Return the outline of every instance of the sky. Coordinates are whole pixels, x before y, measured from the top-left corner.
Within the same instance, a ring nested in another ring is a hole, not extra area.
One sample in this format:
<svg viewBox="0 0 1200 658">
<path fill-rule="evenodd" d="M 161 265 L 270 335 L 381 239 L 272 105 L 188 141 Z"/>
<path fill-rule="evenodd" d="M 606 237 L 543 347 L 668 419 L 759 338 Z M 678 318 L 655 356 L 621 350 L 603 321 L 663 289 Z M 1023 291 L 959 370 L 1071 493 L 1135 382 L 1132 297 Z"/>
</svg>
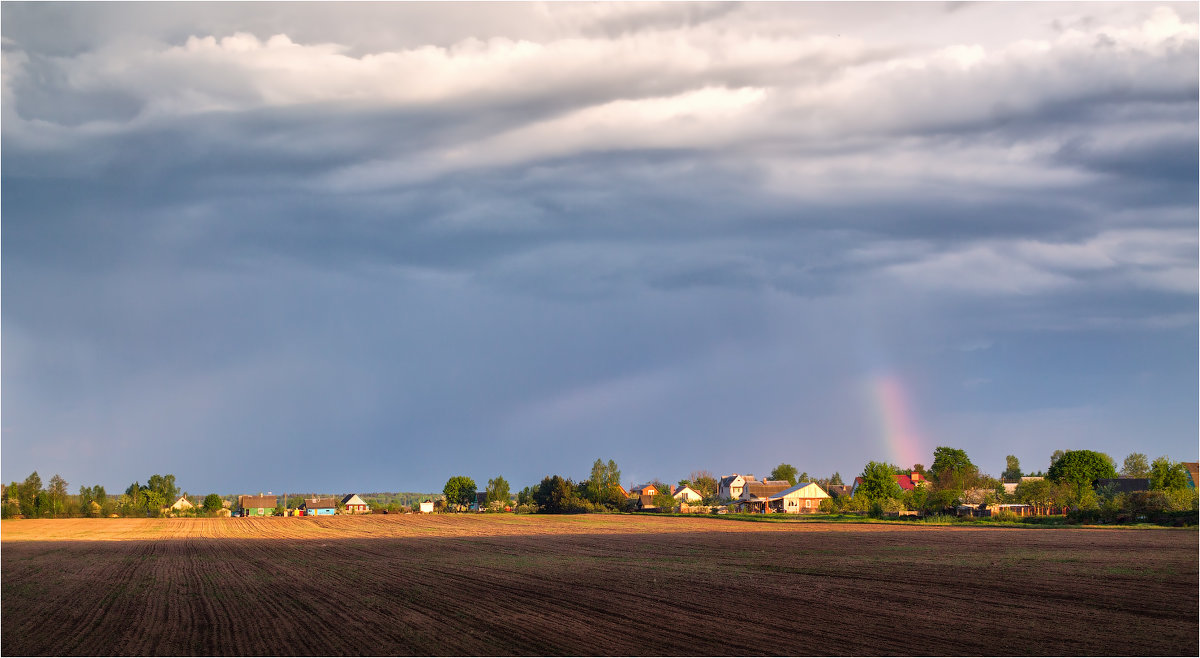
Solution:
<svg viewBox="0 0 1200 658">
<path fill-rule="evenodd" d="M 617 461 L 625 484 L 683 479 L 695 470 L 764 475 L 783 461 L 815 476 L 854 477 L 868 460 L 930 465 L 935 446 L 963 448 L 982 471 L 998 476 L 1011 453 L 1027 472 L 1046 468 L 1056 448 L 1198 459 L 1198 348 L 1198 36 L 1196 3 L 646 4 L 2 3 L 2 346 L 0 476 L 6 483 L 37 472 L 114 490 L 168 472 L 190 493 L 440 491 L 449 476 L 505 477 L 515 490 L 555 473 L 584 480 L 595 458 Z"/>
</svg>

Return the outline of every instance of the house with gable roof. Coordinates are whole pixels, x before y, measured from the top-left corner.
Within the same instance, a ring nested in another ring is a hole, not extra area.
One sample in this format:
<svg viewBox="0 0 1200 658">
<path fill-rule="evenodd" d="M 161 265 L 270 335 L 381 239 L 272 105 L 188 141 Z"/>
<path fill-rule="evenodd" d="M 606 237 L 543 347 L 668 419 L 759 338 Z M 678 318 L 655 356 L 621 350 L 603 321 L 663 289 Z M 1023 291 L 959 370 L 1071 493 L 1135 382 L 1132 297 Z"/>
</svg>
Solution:
<svg viewBox="0 0 1200 658">
<path fill-rule="evenodd" d="M 703 497 L 697 492 L 689 486 L 684 486 L 676 490 L 672 495 L 675 499 L 685 503 L 689 503 L 700 502 Z"/>
<path fill-rule="evenodd" d="M 770 511 L 800 514 L 819 512 L 821 501 L 831 497 L 819 485 L 813 482 L 801 482 L 789 488 L 767 497 L 767 506 Z"/>
<path fill-rule="evenodd" d="M 370 513 L 370 506 L 357 494 L 348 494 L 340 500 L 345 513 L 353 514 L 362 513 Z"/>
<path fill-rule="evenodd" d="M 299 509 L 303 511 L 303 516 L 335 515 L 338 503 L 337 498 L 305 498 Z"/>
<path fill-rule="evenodd" d="M 894 474 L 893 477 L 902 490 L 906 491 L 910 491 L 918 487 L 923 487 L 928 485 L 928 480 L 917 471 L 912 471 L 908 474 Z M 855 478 L 853 486 L 851 490 L 851 496 L 855 495 L 864 479 L 860 476 Z"/>
</svg>

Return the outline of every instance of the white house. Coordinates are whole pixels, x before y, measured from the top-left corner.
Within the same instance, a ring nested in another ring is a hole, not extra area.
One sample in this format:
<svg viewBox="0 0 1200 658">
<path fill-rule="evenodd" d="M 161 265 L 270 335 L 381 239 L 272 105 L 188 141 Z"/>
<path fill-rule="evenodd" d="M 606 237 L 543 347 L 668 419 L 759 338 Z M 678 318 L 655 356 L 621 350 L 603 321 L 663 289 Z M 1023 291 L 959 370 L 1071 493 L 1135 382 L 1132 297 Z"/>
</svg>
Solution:
<svg viewBox="0 0 1200 658">
<path fill-rule="evenodd" d="M 684 486 L 676 490 L 673 495 L 675 499 L 682 502 L 691 503 L 700 502 L 703 497 L 689 486 Z"/>
<path fill-rule="evenodd" d="M 431 501 L 424 501 L 420 503 L 419 511 L 422 513 L 432 513 L 434 508 L 434 503 Z"/>
<path fill-rule="evenodd" d="M 744 476 L 735 473 L 721 478 L 718 484 L 718 497 L 724 500 L 731 500 L 741 498 L 746 483 L 755 481 L 754 475 L 750 474 Z"/>
<path fill-rule="evenodd" d="M 818 484 L 810 482 L 802 482 L 768 497 L 768 504 L 772 510 L 790 513 L 815 513 L 819 511 L 821 500 L 831 498 Z"/>
<path fill-rule="evenodd" d="M 344 512 L 349 514 L 364 513 L 370 513 L 370 506 L 357 494 L 348 494 L 341 501 Z"/>
<path fill-rule="evenodd" d="M 185 496 L 181 496 L 169 507 L 173 510 L 180 511 L 193 508 L 194 506 Z"/>
</svg>

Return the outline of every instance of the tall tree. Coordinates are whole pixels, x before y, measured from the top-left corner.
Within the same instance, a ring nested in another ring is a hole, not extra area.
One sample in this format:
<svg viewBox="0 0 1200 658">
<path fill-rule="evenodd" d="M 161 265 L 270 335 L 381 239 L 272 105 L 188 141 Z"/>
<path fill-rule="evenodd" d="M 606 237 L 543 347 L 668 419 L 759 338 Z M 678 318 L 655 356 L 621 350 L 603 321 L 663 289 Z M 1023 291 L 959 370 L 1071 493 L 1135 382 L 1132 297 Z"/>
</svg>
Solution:
<svg viewBox="0 0 1200 658">
<path fill-rule="evenodd" d="M 465 476 L 455 476 L 448 479 L 443 491 L 448 505 L 453 505 L 457 510 L 468 506 L 475 501 L 476 495 L 476 485 L 473 479 Z"/>
<path fill-rule="evenodd" d="M 771 472 L 769 478 L 773 480 L 785 480 L 794 485 L 796 484 L 797 470 L 794 466 L 785 463 L 781 463 Z"/>
<path fill-rule="evenodd" d="M 161 499 L 167 501 L 167 504 L 173 503 L 179 496 L 179 489 L 176 485 L 174 474 L 161 475 L 155 474 L 150 477 L 146 485 L 148 489 L 157 493 Z"/>
<path fill-rule="evenodd" d="M 715 496 L 717 492 L 718 479 L 709 471 L 705 470 L 698 470 L 691 473 L 689 477 L 689 486 L 704 498 L 711 498 Z"/>
<path fill-rule="evenodd" d="M 978 473 L 977 467 L 972 463 L 964 450 L 942 446 L 935 449 L 932 469 L 933 475 L 939 489 L 963 491 L 970 485 Z"/>
<path fill-rule="evenodd" d="M 485 490 L 488 504 L 498 502 L 507 506 L 510 502 L 510 485 L 502 476 L 498 476 L 489 480 Z"/>
<path fill-rule="evenodd" d="M 1006 467 L 1001 476 L 1001 480 L 1014 481 L 1019 481 L 1022 475 L 1018 458 L 1013 455 L 1008 455 L 1006 458 Z"/>
<path fill-rule="evenodd" d="M 66 502 L 68 483 L 58 474 L 56 474 L 50 479 L 47 491 L 47 498 L 49 506 L 49 511 L 52 516 L 56 516 L 62 513 L 64 510 Z"/>
<path fill-rule="evenodd" d="M 1117 474 L 1111 459 L 1101 453 L 1088 450 L 1073 450 L 1066 452 L 1051 465 L 1047 477 L 1053 482 L 1070 485 L 1077 500 L 1081 499 L 1086 491 L 1091 489 L 1098 478 L 1115 478 Z"/>
<path fill-rule="evenodd" d="M 568 511 L 571 505 L 574 492 L 574 483 L 557 475 L 545 477 L 539 485 L 533 492 L 534 501 L 544 513 L 562 513 Z"/>
<path fill-rule="evenodd" d="M 829 484 L 834 485 L 845 485 L 839 472 L 834 472 L 829 480 Z"/>
<path fill-rule="evenodd" d="M 1134 452 L 1128 455 L 1125 459 L 1122 467 L 1120 471 L 1120 476 L 1132 478 L 1145 478 L 1150 476 L 1150 466 L 1146 454 Z"/>
<path fill-rule="evenodd" d="M 861 495 L 871 500 L 877 500 L 887 498 L 899 499 L 902 495 L 903 491 L 895 479 L 893 470 L 889 464 L 871 461 L 865 466 L 861 476 L 863 480 L 858 489 L 856 495 Z"/>
<path fill-rule="evenodd" d="M 215 493 L 209 493 L 204 499 L 203 504 L 203 508 L 210 513 L 220 510 L 223 506 L 223 502 L 219 495 Z"/>
<path fill-rule="evenodd" d="M 1168 457 L 1162 456 L 1155 459 L 1151 465 L 1149 476 L 1151 490 L 1164 491 L 1187 489 L 1188 484 L 1188 476 L 1185 466 L 1181 463 L 1172 462 Z"/>
<path fill-rule="evenodd" d="M 18 499 L 21 511 L 27 518 L 33 518 L 39 516 L 41 512 L 39 502 L 42 495 L 42 481 L 36 470 L 29 475 L 19 487 Z"/>
</svg>

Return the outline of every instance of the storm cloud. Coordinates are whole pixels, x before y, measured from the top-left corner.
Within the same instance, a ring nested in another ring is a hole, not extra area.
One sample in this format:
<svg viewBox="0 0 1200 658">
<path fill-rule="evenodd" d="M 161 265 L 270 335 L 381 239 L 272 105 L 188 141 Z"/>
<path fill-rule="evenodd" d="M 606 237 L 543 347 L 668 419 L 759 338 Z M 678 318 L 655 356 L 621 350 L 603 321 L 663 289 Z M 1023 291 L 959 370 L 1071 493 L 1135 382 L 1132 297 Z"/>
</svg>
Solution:
<svg viewBox="0 0 1200 658">
<path fill-rule="evenodd" d="M 116 488 L 155 472 L 172 472 L 191 492 L 439 490 L 449 475 L 504 476 L 519 487 L 552 473 L 581 478 L 596 457 L 617 459 L 627 481 L 675 480 L 696 469 L 764 473 L 783 460 L 814 474 L 855 475 L 867 460 L 928 463 L 935 445 L 960 446 L 992 474 L 1014 453 L 1028 471 L 1043 468 L 1056 447 L 1195 458 L 1197 423 L 1198 26 L 1194 3 L 740 4 L 6 3 L 3 7 L 3 479 L 21 479 L 32 470 Z M 910 425 L 901 432 L 872 393 L 884 378 L 905 390 Z"/>
</svg>

